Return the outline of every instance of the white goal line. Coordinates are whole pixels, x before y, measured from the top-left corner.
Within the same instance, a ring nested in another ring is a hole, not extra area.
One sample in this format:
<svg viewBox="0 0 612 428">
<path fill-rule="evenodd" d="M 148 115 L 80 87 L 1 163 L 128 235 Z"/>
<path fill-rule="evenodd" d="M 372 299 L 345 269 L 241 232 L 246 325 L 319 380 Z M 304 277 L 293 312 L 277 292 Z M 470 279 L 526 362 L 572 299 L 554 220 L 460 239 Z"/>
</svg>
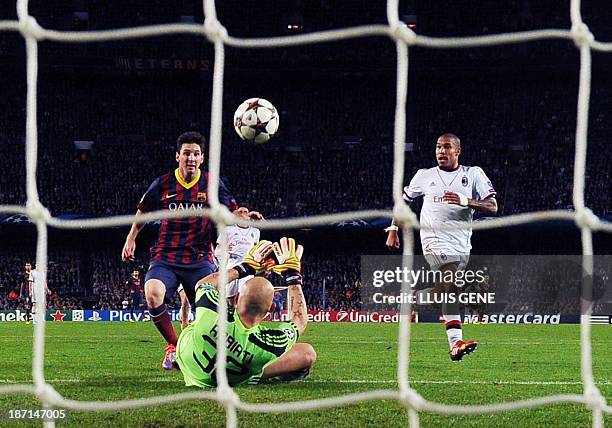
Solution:
<svg viewBox="0 0 612 428">
<path fill-rule="evenodd" d="M 581 385 L 583 381 L 548 381 L 526 380 L 435 380 L 428 379 L 420 380 L 411 379 L 410 384 L 439 385 L 471 385 L 510 386 L 517 385 L 552 386 L 557 385 L 562 386 Z M 308 379 L 303 383 L 310 384 L 398 384 L 397 379 Z M 46 381 L 51 384 L 76 383 L 87 383 L 96 382 L 100 380 L 99 378 L 51 378 Z M 173 383 L 181 385 L 184 383 L 182 379 L 169 377 L 157 377 L 159 378 L 141 379 L 132 379 L 144 384 L 149 383 Z M 0 379 L 0 384 L 20 384 L 28 380 Z M 612 380 L 599 380 L 594 383 L 598 385 L 612 385 Z"/>
</svg>

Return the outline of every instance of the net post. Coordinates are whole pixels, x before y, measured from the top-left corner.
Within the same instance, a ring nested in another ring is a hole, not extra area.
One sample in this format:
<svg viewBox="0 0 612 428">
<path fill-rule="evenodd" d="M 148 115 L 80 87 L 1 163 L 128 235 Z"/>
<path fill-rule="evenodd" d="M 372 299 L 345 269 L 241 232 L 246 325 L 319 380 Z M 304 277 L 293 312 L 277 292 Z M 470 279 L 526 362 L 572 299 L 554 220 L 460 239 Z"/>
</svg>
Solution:
<svg viewBox="0 0 612 428">
<path fill-rule="evenodd" d="M 222 249 L 220 265 L 219 292 L 219 301 L 217 306 L 218 318 L 218 327 L 216 364 L 217 398 L 224 406 L 226 410 L 226 423 L 228 427 L 235 427 L 237 422 L 235 402 L 240 401 L 228 382 L 226 369 L 227 347 L 227 322 L 228 304 L 226 296 L 227 270 L 228 255 L 225 227 L 232 222 L 230 214 L 227 208 L 221 206 L 218 197 L 221 149 L 222 108 L 224 67 L 225 55 L 223 38 L 228 36 L 216 17 L 216 10 L 214 0 L 204 0 L 203 5 L 205 15 L 204 28 L 207 37 L 214 45 L 215 54 L 214 61 L 212 102 L 211 111 L 209 160 L 208 164 L 209 176 L 208 186 L 209 202 L 212 212 L 210 218 L 216 223 L 221 240 Z"/>
<path fill-rule="evenodd" d="M 38 139 L 37 130 L 37 94 L 38 72 L 38 40 L 42 39 L 43 31 L 32 16 L 28 12 L 28 0 L 17 0 L 16 6 L 19 21 L 20 31 L 26 42 L 26 81 L 27 85 L 26 102 L 26 180 L 27 214 L 36 225 L 37 231 L 36 268 L 40 275 L 39 281 L 34 281 L 32 293 L 40 300 L 35 316 L 36 323 L 33 339 L 33 348 L 32 375 L 37 396 L 42 402 L 43 406 L 48 406 L 49 402 L 48 386 L 45 381 L 44 370 L 46 295 L 45 290 L 47 267 L 48 232 L 47 224 L 50 217 L 49 213 L 40 202 L 38 192 L 36 179 Z"/>
<path fill-rule="evenodd" d="M 225 385 L 219 385 L 217 389 L 216 399 L 224 406 L 226 413 L 226 428 L 235 428 L 237 425 L 237 405 L 240 401 L 239 398 L 233 389 L 227 384 Z M 217 367 L 217 373 L 219 370 Z"/>
<path fill-rule="evenodd" d="M 419 414 L 418 413 L 414 408 L 410 408 L 408 409 L 409 415 L 409 427 L 412 428 L 419 428 L 420 426 Z"/>
<path fill-rule="evenodd" d="M 237 426 L 237 411 L 235 405 L 230 404 L 225 406 L 226 412 L 226 427 L 229 428 L 236 428 Z"/>
<path fill-rule="evenodd" d="M 591 389 L 585 392 L 585 394 L 591 401 L 590 405 L 588 405 L 592 411 L 592 428 L 603 428 L 604 424 L 603 417 L 603 410 L 606 405 L 606 401 L 598 389 Z"/>
<path fill-rule="evenodd" d="M 217 307 L 218 319 L 217 349 L 216 362 L 216 375 L 219 392 L 220 394 L 224 388 L 229 388 L 226 371 L 226 362 L 227 352 L 226 345 L 227 323 L 227 313 L 228 309 L 226 292 L 227 276 L 227 267 L 229 256 L 227 249 L 227 242 L 225 230 L 226 224 L 222 221 L 217 224 L 218 234 L 221 239 L 220 244 L 222 249 L 221 254 L 221 258 L 219 261 L 219 272 L 218 291 L 219 299 Z"/>
<path fill-rule="evenodd" d="M 209 184 L 208 188 L 209 196 L 209 203 L 212 209 L 219 208 L 218 191 L 220 169 L 221 149 L 222 114 L 223 100 L 223 86 L 225 55 L 224 44 L 224 38 L 227 38 L 227 33 L 216 17 L 216 13 L 214 0 L 204 0 L 204 9 L 205 13 L 204 28 L 206 34 L 209 39 L 214 45 L 214 51 L 213 84 L 211 106 L 210 138 L 209 143 Z"/>
<path fill-rule="evenodd" d="M 36 269 L 40 272 L 40 279 L 33 284 L 34 288 L 33 292 L 37 294 L 37 297 L 41 297 L 40 306 L 36 308 L 36 312 L 34 315 L 36 322 L 34 333 L 33 354 L 32 375 L 35 386 L 38 391 L 45 386 L 44 366 L 45 332 L 46 320 L 45 322 L 46 308 L 46 294 L 44 291 L 44 284 L 46 280 L 47 262 L 47 228 L 45 222 L 40 220 L 36 222 L 38 236 L 37 241 Z"/>
<path fill-rule="evenodd" d="M 411 225 L 411 212 L 403 200 L 403 191 L 405 152 L 406 118 L 406 105 L 408 86 L 408 71 L 409 67 L 408 52 L 408 46 L 398 30 L 401 25 L 398 14 L 398 0 L 387 0 L 387 18 L 391 32 L 396 44 L 397 60 L 396 103 L 394 129 L 394 159 L 393 182 L 394 217 L 402 229 L 404 242 L 402 264 L 402 269 L 411 269 L 413 264 L 414 242 Z M 398 340 L 398 366 L 397 375 L 401 397 L 409 393 L 411 388 L 408 381 L 409 368 L 411 308 L 411 302 L 402 302 L 400 306 Z M 401 288 L 402 296 L 411 293 L 410 285 L 404 282 Z M 413 407 L 409 407 L 409 412 L 413 411 Z"/>
<path fill-rule="evenodd" d="M 28 204 L 38 203 L 39 199 L 36 180 L 38 143 L 37 126 L 37 93 L 38 71 L 38 39 L 42 38 L 41 33 L 42 31 L 33 17 L 28 14 L 28 0 L 17 0 L 17 11 L 19 22 L 21 35 L 25 38 L 26 48 L 26 82 L 27 86 L 26 101 L 26 194 Z"/>
<path fill-rule="evenodd" d="M 588 120 L 592 73 L 591 68 L 592 64 L 591 45 L 595 38 L 582 19 L 580 9 L 580 0 L 571 0 L 570 7 L 570 14 L 572 26 L 571 31 L 574 42 L 580 53 L 579 87 L 577 105 L 577 120 L 575 138 L 574 178 L 572 196 L 574 206 L 576 210 L 576 224 L 581 229 L 582 263 L 585 274 L 582 281 L 582 294 L 588 296 L 592 295 L 593 260 L 592 225 L 592 213 L 585 205 L 585 198 L 584 194 L 587 148 Z M 592 342 L 590 320 L 592 308 L 589 304 L 581 307 L 580 335 L 581 339 L 581 373 L 583 385 L 583 395 L 588 399 L 599 392 L 594 382 L 592 360 Z M 601 411 L 597 412 L 597 407 L 593 407 L 593 426 L 600 426 L 602 422 Z"/>
</svg>

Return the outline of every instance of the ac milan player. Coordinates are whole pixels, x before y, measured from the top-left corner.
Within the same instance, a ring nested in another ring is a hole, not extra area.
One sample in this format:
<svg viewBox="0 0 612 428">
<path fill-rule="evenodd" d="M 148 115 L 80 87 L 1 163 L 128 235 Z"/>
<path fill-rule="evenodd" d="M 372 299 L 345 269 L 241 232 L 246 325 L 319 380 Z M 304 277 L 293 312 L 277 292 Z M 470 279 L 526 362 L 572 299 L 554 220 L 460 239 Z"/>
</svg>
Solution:
<svg viewBox="0 0 612 428">
<path fill-rule="evenodd" d="M 229 258 L 227 268 L 230 269 L 241 263 L 249 251 L 260 239 L 260 230 L 252 226 L 243 226 L 235 224 L 226 227 L 225 232 L 228 249 Z M 231 304 L 235 305 L 238 295 L 244 287 L 244 284 L 253 276 L 248 276 L 229 282 L 226 286 L 226 295 Z M 243 206 L 234 211 L 235 215 L 246 220 L 253 219 L 264 220 L 263 216 L 259 213 L 255 211 L 251 211 L 246 207 Z M 217 246 L 215 249 L 215 256 L 218 264 L 221 257 L 221 235 L 217 240 Z"/>
<path fill-rule="evenodd" d="M 26 323 L 30 324 L 32 306 L 31 297 L 31 285 L 29 279 L 31 274 L 32 268 L 31 263 L 27 262 L 25 265 L 23 274 L 24 278 L 21 284 L 19 294 L 19 298 L 23 303 L 26 314 Z"/>
<path fill-rule="evenodd" d="M 438 137 L 435 153 L 438 166 L 427 169 L 420 169 L 404 189 L 404 199 L 409 202 L 419 197 L 423 197 L 423 206 L 420 217 L 421 227 L 420 236 L 424 256 L 433 270 L 439 270 L 443 272 L 442 278 L 447 278 L 446 271 L 456 272 L 465 269 L 468 263 L 471 246 L 471 229 L 441 229 L 441 225 L 465 224 L 471 222 L 475 210 L 492 215 L 497 214 L 496 192 L 482 169 L 478 167 L 463 166 L 458 163 L 461 150 L 460 138 L 453 134 L 448 133 Z M 457 302 L 441 306 L 450 347 L 449 354 L 452 361 L 460 361 L 464 356 L 474 351 L 478 345 L 475 341 L 464 341 L 462 335 L 462 326 Z M 399 247 L 398 227 L 394 224 L 384 230 L 388 232 L 386 245 L 391 249 Z M 435 285 L 433 292 L 457 293 L 457 287 L 451 281 Z"/>
<path fill-rule="evenodd" d="M 138 270 L 134 270 L 132 273 L 130 278 L 126 281 L 125 286 L 128 292 L 128 299 L 130 315 L 130 321 L 135 323 L 134 309 L 140 309 L 141 319 L 143 321 L 145 320 L 144 316 L 143 293 L 143 283 Z"/>
<path fill-rule="evenodd" d="M 27 281 L 26 298 L 26 319 L 29 320 L 31 314 L 33 324 L 36 324 L 35 314 L 39 307 L 39 303 L 43 298 L 45 296 L 40 295 L 36 286 L 36 284 L 42 283 L 43 293 L 48 295 L 52 293 L 49 291 L 46 280 L 44 280 L 39 272 L 33 267 L 34 263 L 26 262 L 24 268 Z M 43 307 L 43 311 L 47 308 Z"/>
<path fill-rule="evenodd" d="M 175 350 L 177 339 L 166 304 L 172 299 L 177 290 L 179 283 L 183 284 L 187 296 L 193 305 L 195 285 L 197 281 L 207 276 L 216 270 L 213 258 L 214 225 L 207 217 L 187 217 L 178 219 L 165 219 L 161 221 L 158 240 L 150 250 L 150 265 L 145 278 L 145 296 L 152 320 L 168 344 L 162 367 L 168 370 L 174 368 Z M 204 137 L 196 132 L 186 132 L 178 137 L 176 153 L 177 169 L 156 179 L 145 193 L 137 207 L 136 218 L 143 213 L 158 210 L 180 211 L 190 209 L 203 209 L 208 207 L 207 194 L 208 173 L 200 170 L 203 159 Z M 134 261 L 136 238 L 143 225 L 134 223 L 127 237 L 122 253 L 123 261 Z M 219 181 L 219 200 L 233 211 L 238 207 L 224 183 Z"/>
</svg>

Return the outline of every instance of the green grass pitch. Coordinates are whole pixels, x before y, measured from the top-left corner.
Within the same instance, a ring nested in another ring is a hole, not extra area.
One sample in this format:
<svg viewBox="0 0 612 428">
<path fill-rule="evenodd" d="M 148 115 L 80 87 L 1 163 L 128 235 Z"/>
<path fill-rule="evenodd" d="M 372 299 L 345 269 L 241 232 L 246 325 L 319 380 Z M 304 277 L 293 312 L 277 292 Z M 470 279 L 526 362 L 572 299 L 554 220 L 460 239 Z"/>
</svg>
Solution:
<svg viewBox="0 0 612 428">
<path fill-rule="evenodd" d="M 479 350 L 459 364 L 451 363 L 446 353 L 447 345 L 442 325 L 416 323 L 413 327 L 410 374 L 413 385 L 425 398 L 449 404 L 484 404 L 564 393 L 581 393 L 579 329 L 578 325 L 466 325 L 463 334 L 480 342 Z M 72 323 L 48 323 L 45 362 L 47 380 L 65 397 L 77 400 L 117 400 L 186 392 L 180 372 L 164 372 L 160 367 L 163 351 L 162 340 L 151 323 Z M 288 384 L 240 387 L 236 390 L 243 401 L 262 403 L 310 399 L 378 389 L 396 389 L 397 324 L 311 324 L 303 340 L 313 344 L 318 353 L 318 362 L 308 381 Z M 317 427 L 321 426 L 352 427 L 369 425 L 383 427 L 407 426 L 407 412 L 397 401 L 371 401 L 347 407 L 270 415 L 239 412 L 239 427 Z M 57 426 L 137 426 L 156 427 L 225 426 L 225 414 L 221 406 L 212 401 L 189 401 L 154 408 L 109 412 L 85 412 L 69 411 L 68 419 Z M 422 427 L 472 426 L 479 427 L 517 427 L 548 426 L 585 427 L 591 424 L 591 412 L 582 405 L 559 404 L 542 408 L 477 416 L 443 416 L 421 412 L 420 419 Z M 0 385 L 31 382 L 32 325 L 2 322 L 0 329 L 3 357 L 0 372 Z M 609 404 L 612 399 L 612 333 L 609 326 L 593 326 L 593 354 L 595 379 Z M 33 396 L 23 395 L 0 395 L 0 409 L 36 407 L 40 404 Z M 607 415 L 604 421 L 612 427 L 612 416 Z M 11 422 L 10 426 L 26 425 Z"/>
</svg>

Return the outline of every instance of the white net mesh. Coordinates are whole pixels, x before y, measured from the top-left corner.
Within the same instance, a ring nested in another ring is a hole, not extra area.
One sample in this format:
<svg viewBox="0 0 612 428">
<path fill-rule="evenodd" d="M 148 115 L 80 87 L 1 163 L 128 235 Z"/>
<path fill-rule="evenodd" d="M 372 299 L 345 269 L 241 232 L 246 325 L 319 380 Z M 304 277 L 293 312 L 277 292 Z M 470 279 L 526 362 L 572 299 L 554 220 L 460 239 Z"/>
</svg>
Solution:
<svg viewBox="0 0 612 428">
<path fill-rule="evenodd" d="M 414 248 L 412 229 L 420 227 L 417 218 L 403 200 L 406 99 L 408 84 L 408 50 L 411 45 L 433 48 L 460 48 L 515 43 L 548 39 L 572 39 L 580 53 L 580 69 L 575 152 L 573 199 L 575 211 L 547 211 L 510 216 L 468 226 L 476 230 L 503 227 L 549 219 L 570 219 L 575 221 L 582 234 L 583 265 L 588 274 L 593 272 L 592 231 L 612 232 L 612 224 L 601 222 L 585 204 L 584 194 L 589 100 L 591 79 L 591 50 L 612 51 L 612 43 L 597 42 L 582 19 L 579 0 L 571 0 L 571 30 L 556 29 L 520 32 L 479 37 L 437 38 L 418 36 L 398 19 L 398 0 L 387 0 L 387 25 L 365 26 L 286 37 L 243 39 L 231 37 L 216 17 L 215 1 L 211 0 L 203 2 L 205 17 L 204 25 L 190 24 L 168 24 L 116 30 L 81 32 L 61 32 L 42 28 L 28 12 L 28 0 L 17 0 L 18 21 L 0 21 L 0 31 L 19 31 L 26 41 L 27 67 L 26 177 L 27 206 L 0 205 L 0 212 L 26 214 L 37 227 L 37 266 L 44 280 L 47 269 L 47 230 L 49 226 L 66 229 L 130 225 L 134 219 L 132 215 L 84 220 L 60 220 L 52 217 L 40 201 L 36 181 L 37 155 L 37 98 L 38 42 L 44 40 L 77 43 L 130 39 L 181 33 L 189 33 L 207 37 L 215 49 L 209 161 L 208 169 L 210 173 L 209 195 L 210 209 L 203 211 L 159 212 L 142 215 L 139 221 L 144 222 L 166 218 L 205 215 L 217 224 L 221 236 L 226 225 L 236 223 L 235 217 L 218 201 L 218 190 L 221 148 L 222 102 L 225 46 L 244 48 L 278 47 L 370 36 L 388 37 L 395 41 L 397 49 L 397 93 L 395 121 L 393 187 L 394 212 L 371 210 L 284 220 L 272 220 L 256 225 L 262 229 L 275 229 L 313 226 L 348 220 L 393 216 L 403 228 L 405 260 L 411 261 Z M 612 413 L 595 384 L 592 370 L 591 335 L 588 310 L 581 318 L 581 366 L 583 394 L 555 395 L 518 401 L 476 406 L 446 405 L 425 400 L 410 385 L 409 370 L 410 321 L 402 316 L 399 327 L 398 373 L 399 390 L 377 390 L 307 401 L 256 404 L 243 402 L 228 384 L 225 370 L 226 348 L 225 343 L 226 317 L 220 317 L 217 351 L 217 390 L 194 392 L 122 401 L 78 401 L 65 399 L 45 380 L 43 363 L 45 339 L 44 311 L 37 311 L 32 370 L 34 385 L 21 384 L 0 387 L 0 394 L 25 393 L 36 395 L 44 405 L 77 410 L 112 410 L 136 408 L 196 399 L 218 400 L 225 408 L 229 428 L 237 425 L 237 409 L 249 412 L 284 412 L 340 406 L 363 401 L 389 399 L 398 400 L 408 409 L 410 426 L 419 426 L 418 412 L 423 411 L 445 414 L 480 414 L 521 409 L 561 403 L 583 403 L 593 411 L 592 423 L 594 427 L 603 427 L 603 413 Z M 219 313 L 227 312 L 225 290 L 220 287 Z M 401 313 L 411 313 L 407 303 Z M 220 266 L 227 265 L 226 252 Z M 225 282 L 225 270 L 221 269 L 221 280 Z M 41 287 L 44 281 L 36 283 Z"/>
</svg>

